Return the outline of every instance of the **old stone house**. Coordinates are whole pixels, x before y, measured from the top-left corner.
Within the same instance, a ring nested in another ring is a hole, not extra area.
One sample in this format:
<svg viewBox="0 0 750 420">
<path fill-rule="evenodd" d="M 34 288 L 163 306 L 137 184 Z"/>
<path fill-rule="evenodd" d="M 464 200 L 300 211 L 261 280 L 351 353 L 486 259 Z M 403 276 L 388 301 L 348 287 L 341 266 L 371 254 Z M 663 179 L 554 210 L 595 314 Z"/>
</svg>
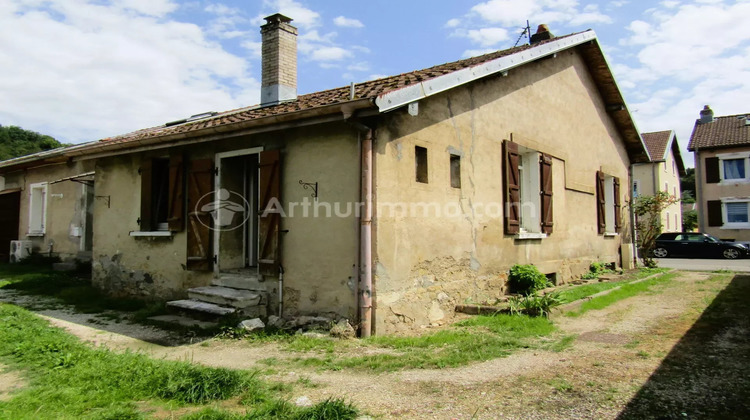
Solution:
<svg viewBox="0 0 750 420">
<path fill-rule="evenodd" d="M 359 326 L 361 335 L 391 333 L 449 321 L 457 303 L 493 301 L 505 294 L 508 269 L 514 264 L 535 264 L 554 282 L 562 283 L 582 275 L 595 260 L 629 266 L 633 256 L 629 203 L 632 164 L 650 159 L 592 30 L 556 38 L 542 25 L 530 44 L 391 77 L 298 96 L 296 82 L 296 29 L 286 16 L 272 15 L 263 27 L 263 73 L 260 105 L 224 112 L 209 112 L 68 150 L 71 161 L 95 162 L 96 194 L 110 200 L 94 200 L 93 282 L 109 294 L 173 299 L 172 306 L 221 314 L 242 308 L 245 313 L 289 316 L 323 314 L 349 318 Z"/>
<path fill-rule="evenodd" d="M 693 152 L 695 161 L 696 197 L 699 230 L 725 240 L 750 241 L 750 114 L 743 114 L 715 117 L 713 112 L 707 104 L 700 112 L 700 118 L 696 120 L 689 144 L 688 150 Z"/>
<path fill-rule="evenodd" d="M 679 144 L 673 130 L 642 133 L 642 137 L 651 158 L 651 162 L 634 164 L 633 171 L 633 196 L 651 196 L 660 190 L 672 196 L 681 198 L 680 177 L 685 175 L 685 169 L 679 148 Z M 661 216 L 662 232 L 682 232 L 682 207 L 679 201 L 663 209 Z"/>
</svg>

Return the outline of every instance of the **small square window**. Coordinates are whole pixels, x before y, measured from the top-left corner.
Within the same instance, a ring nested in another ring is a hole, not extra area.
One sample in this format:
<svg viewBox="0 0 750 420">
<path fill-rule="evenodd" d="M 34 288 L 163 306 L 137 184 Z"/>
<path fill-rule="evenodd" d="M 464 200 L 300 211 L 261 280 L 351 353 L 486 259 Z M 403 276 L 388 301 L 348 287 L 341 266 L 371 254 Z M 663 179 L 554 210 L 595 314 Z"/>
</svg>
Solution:
<svg viewBox="0 0 750 420">
<path fill-rule="evenodd" d="M 450 177 L 451 187 L 456 188 L 461 188 L 461 160 L 460 156 L 456 155 L 450 155 Z"/>
<path fill-rule="evenodd" d="M 423 147 L 417 146 L 415 148 L 415 161 L 416 177 L 416 181 L 422 183 L 428 183 L 428 170 L 427 149 Z"/>
<path fill-rule="evenodd" d="M 743 179 L 746 177 L 745 168 L 745 159 L 727 159 L 722 161 L 723 163 L 724 175 L 724 179 Z"/>
</svg>

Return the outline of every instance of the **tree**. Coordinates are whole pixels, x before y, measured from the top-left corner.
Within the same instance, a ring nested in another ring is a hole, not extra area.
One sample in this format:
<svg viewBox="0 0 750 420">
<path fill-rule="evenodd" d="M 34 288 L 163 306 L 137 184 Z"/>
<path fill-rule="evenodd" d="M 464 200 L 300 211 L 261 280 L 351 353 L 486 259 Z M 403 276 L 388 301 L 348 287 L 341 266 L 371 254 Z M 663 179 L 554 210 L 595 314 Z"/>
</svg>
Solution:
<svg viewBox="0 0 750 420">
<path fill-rule="evenodd" d="M 696 198 L 695 172 L 695 168 L 686 168 L 686 175 L 680 178 L 680 188 L 683 193 L 684 194 L 689 192 L 691 197 Z"/>
<path fill-rule="evenodd" d="M 669 206 L 681 200 L 664 191 L 660 191 L 652 196 L 641 196 L 637 197 L 633 205 L 633 210 L 636 215 L 637 243 L 641 260 L 644 266 L 651 268 L 656 267 L 656 263 L 653 259 L 652 252 L 655 247 L 655 242 L 661 231 L 661 215 L 663 210 Z"/>
<path fill-rule="evenodd" d="M 688 210 L 683 212 L 682 221 L 683 231 L 693 231 L 697 226 L 697 210 Z"/>
<path fill-rule="evenodd" d="M 17 157 L 66 146 L 50 136 L 44 135 L 15 126 L 4 126 L 0 125 L 0 160 L 5 160 Z"/>
</svg>

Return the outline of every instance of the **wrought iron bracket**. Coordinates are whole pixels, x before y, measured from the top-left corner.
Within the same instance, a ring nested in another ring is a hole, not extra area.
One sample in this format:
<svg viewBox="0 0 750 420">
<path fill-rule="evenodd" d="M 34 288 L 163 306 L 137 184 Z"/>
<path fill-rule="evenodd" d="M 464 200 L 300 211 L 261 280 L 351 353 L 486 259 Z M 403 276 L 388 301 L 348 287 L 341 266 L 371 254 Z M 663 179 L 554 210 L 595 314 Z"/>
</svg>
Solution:
<svg viewBox="0 0 750 420">
<path fill-rule="evenodd" d="M 301 180 L 299 180 L 299 184 L 302 185 L 303 189 L 308 190 L 312 190 L 311 198 L 312 196 L 316 201 L 318 197 L 318 182 L 310 183 L 306 183 Z"/>
</svg>

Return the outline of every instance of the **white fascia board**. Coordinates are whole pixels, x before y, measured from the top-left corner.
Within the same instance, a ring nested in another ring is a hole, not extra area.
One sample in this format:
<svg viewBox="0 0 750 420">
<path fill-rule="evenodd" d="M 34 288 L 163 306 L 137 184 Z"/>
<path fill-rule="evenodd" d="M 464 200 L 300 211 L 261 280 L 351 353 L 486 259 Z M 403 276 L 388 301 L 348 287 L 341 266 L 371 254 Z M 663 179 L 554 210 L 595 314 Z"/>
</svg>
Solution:
<svg viewBox="0 0 750 420">
<path fill-rule="evenodd" d="M 596 39 L 595 31 L 591 30 L 554 41 L 516 53 L 505 56 L 471 67 L 466 68 L 383 94 L 376 98 L 375 102 L 380 112 L 386 112 L 398 108 L 427 97 L 482 78 L 511 69 L 570 48 Z"/>
</svg>

